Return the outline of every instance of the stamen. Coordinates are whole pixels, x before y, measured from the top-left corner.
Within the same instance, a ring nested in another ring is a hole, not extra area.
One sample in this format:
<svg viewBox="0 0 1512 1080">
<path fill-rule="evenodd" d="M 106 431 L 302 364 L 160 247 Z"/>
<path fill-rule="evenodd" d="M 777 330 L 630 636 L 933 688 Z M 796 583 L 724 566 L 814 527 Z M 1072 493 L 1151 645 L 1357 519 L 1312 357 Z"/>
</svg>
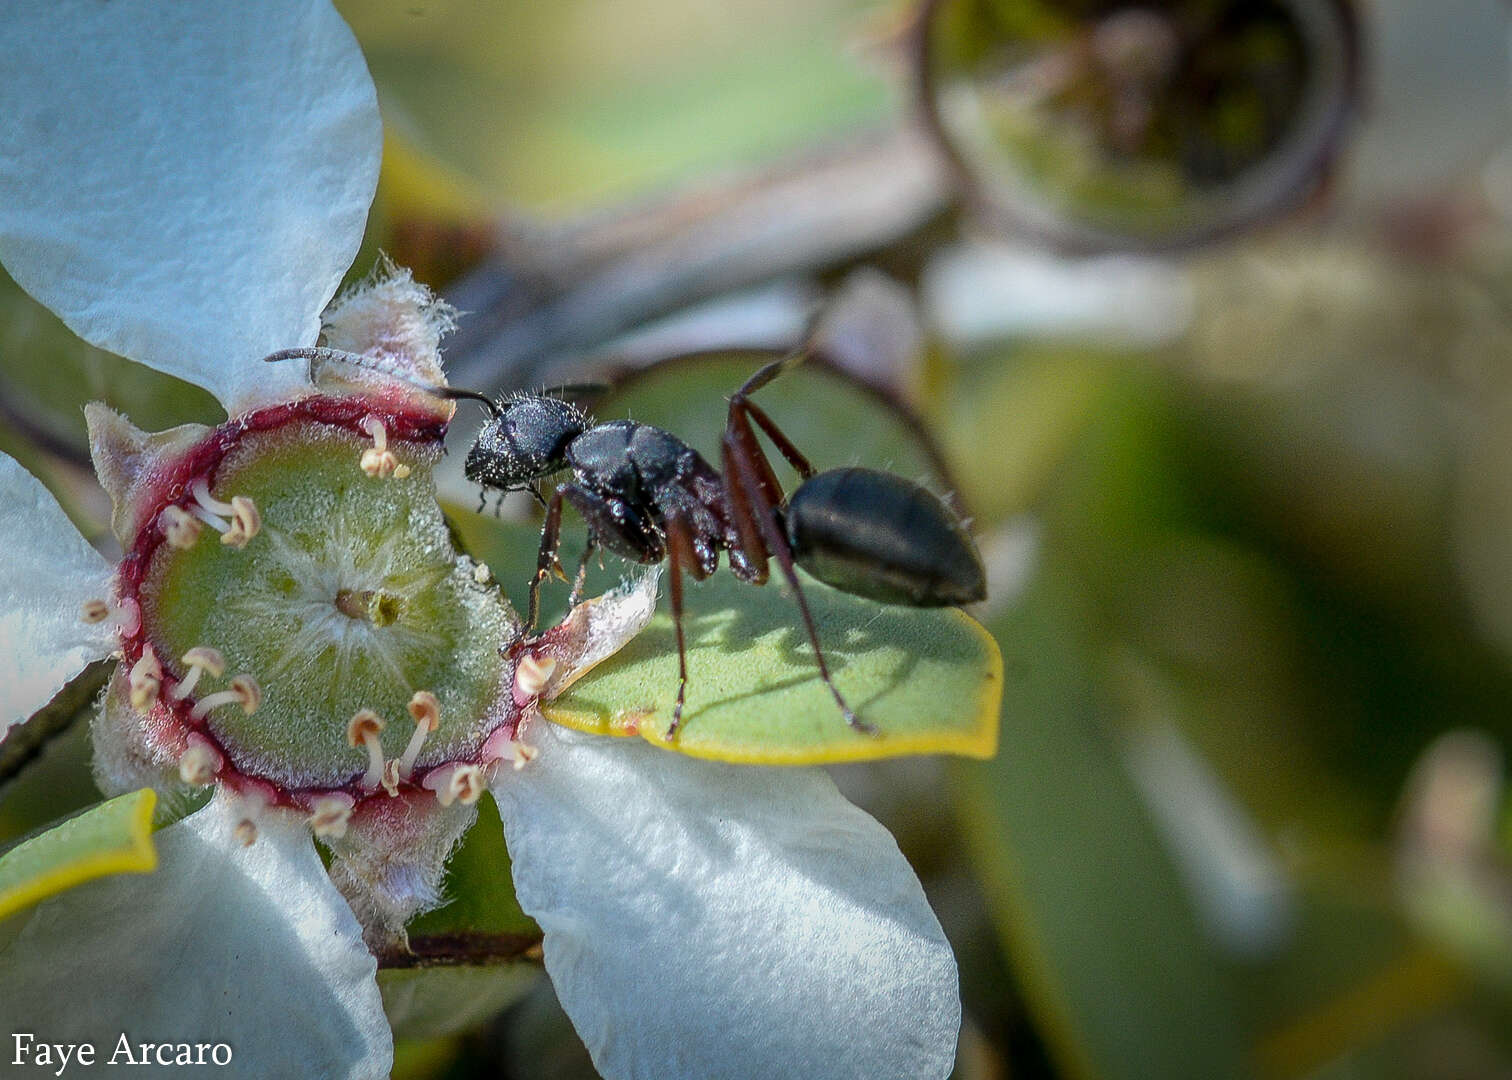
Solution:
<svg viewBox="0 0 1512 1080">
<path fill-rule="evenodd" d="M 409 713 L 416 722 L 416 727 L 402 756 L 398 761 L 398 771 L 401 778 L 408 779 L 428 733 L 437 730 L 439 723 L 439 702 L 435 695 L 428 691 L 417 691 L 413 696 L 408 706 Z"/>
<path fill-rule="evenodd" d="M 456 792 L 456 799 L 465 805 L 476 804 L 486 786 L 484 772 L 480 766 L 469 764 L 454 770 L 449 788 Z"/>
<path fill-rule="evenodd" d="M 224 704 L 239 703 L 247 716 L 254 715 L 261 703 L 261 691 L 259 685 L 250 675 L 242 674 L 232 679 L 230 689 L 205 696 L 199 700 L 191 711 L 191 721 L 201 721 L 210 710 Z"/>
<path fill-rule="evenodd" d="M 369 415 L 359 425 L 373 438 L 375 444 L 362 452 L 359 462 L 360 467 L 366 475 L 374 477 L 387 477 L 391 475 L 401 479 L 407 477 L 411 471 L 409 467 L 400 463 L 394 453 L 388 449 L 386 428 L 379 418 Z"/>
<path fill-rule="evenodd" d="M 215 747 L 197 733 L 191 733 L 188 740 L 188 746 L 179 759 L 179 775 L 184 782 L 196 786 L 204 786 L 212 783 L 224 764 L 223 757 Z"/>
<path fill-rule="evenodd" d="M 202 532 L 203 524 L 200 519 L 184 508 L 176 505 L 170 505 L 163 510 L 159 517 L 159 524 L 170 546 L 179 549 L 192 548 Z"/>
<path fill-rule="evenodd" d="M 140 606 L 134 598 L 126 597 L 121 600 L 119 605 L 120 619 L 120 632 L 127 637 L 132 637 L 140 631 L 141 623 Z"/>
<path fill-rule="evenodd" d="M 189 511 L 197 520 L 209 525 L 219 533 L 223 535 L 231 528 L 230 524 L 221 517 L 208 510 L 197 503 L 189 506 Z"/>
<path fill-rule="evenodd" d="M 509 754 L 513 769 L 517 771 L 523 770 L 527 764 L 535 759 L 539 753 L 538 747 L 516 741 L 511 741 L 508 745 Z"/>
<path fill-rule="evenodd" d="M 243 847 L 248 847 L 255 843 L 258 837 L 258 830 L 254 821 L 249 818 L 241 820 L 234 829 L 234 837 Z"/>
<path fill-rule="evenodd" d="M 212 678 L 218 678 L 224 673 L 225 661 L 222 655 L 215 649 L 208 647 L 194 647 L 183 655 L 181 662 L 189 668 L 188 673 L 174 686 L 169 695 L 172 700 L 180 700 L 192 693 L 202 674 L 207 672 Z"/>
<path fill-rule="evenodd" d="M 202 477 L 194 481 L 190 491 L 197 502 L 188 509 L 196 517 L 221 533 L 221 543 L 242 549 L 260 530 L 261 525 L 260 516 L 253 501 L 245 496 L 233 496 L 229 504 L 216 499 L 210 495 L 207 481 Z M 226 516 L 232 519 L 229 524 L 223 520 Z"/>
<path fill-rule="evenodd" d="M 134 709 L 144 713 L 151 709 L 158 699 L 163 673 L 152 646 L 146 645 L 143 650 L 140 658 L 133 666 L 129 674 L 130 700 Z"/>
<path fill-rule="evenodd" d="M 390 798 L 398 795 L 398 787 L 402 780 L 400 773 L 400 763 L 398 759 L 391 759 L 384 764 L 381 779 L 381 785 Z"/>
<path fill-rule="evenodd" d="M 312 831 L 316 836 L 329 839 L 339 839 L 344 836 L 356 802 L 348 795 L 336 793 L 319 797 L 314 801 L 309 821 Z"/>
<path fill-rule="evenodd" d="M 451 766 L 443 766 L 431 771 L 421 783 L 424 788 L 434 791 L 440 804 L 446 808 L 458 801 L 469 806 L 478 800 L 486 786 L 486 776 L 483 768 L 474 764 L 459 763 Z"/>
<path fill-rule="evenodd" d="M 100 623 L 110 616 L 111 608 L 106 601 L 99 599 L 89 599 L 84 602 L 81 608 L 81 617 L 84 622 L 91 625 Z"/>
<path fill-rule="evenodd" d="M 374 449 L 381 453 L 387 449 L 387 434 L 385 425 L 377 416 L 369 415 L 361 421 L 360 426 L 368 433 L 374 442 Z"/>
<path fill-rule="evenodd" d="M 233 518 L 232 526 L 221 536 L 221 543 L 241 549 L 260 532 L 261 524 L 260 515 L 253 501 L 245 496 L 237 495 L 232 498 Z"/>
<path fill-rule="evenodd" d="M 538 697 L 548 684 L 556 668 L 556 659 L 549 657 L 539 657 L 533 654 L 525 654 L 517 663 L 515 674 L 515 687 L 517 695 L 527 699 Z"/>
<path fill-rule="evenodd" d="M 199 506 L 212 515 L 224 518 L 233 515 L 234 511 L 232 504 L 215 499 L 209 492 L 208 481 L 203 477 L 198 477 L 191 486 L 191 493 Z"/>
<path fill-rule="evenodd" d="M 380 784 L 384 770 L 384 761 L 379 736 L 383 723 L 376 713 L 368 709 L 361 709 L 353 716 L 347 728 L 347 744 L 353 748 L 365 744 L 369 755 L 369 767 L 359 782 L 365 790 L 375 790 Z"/>
</svg>

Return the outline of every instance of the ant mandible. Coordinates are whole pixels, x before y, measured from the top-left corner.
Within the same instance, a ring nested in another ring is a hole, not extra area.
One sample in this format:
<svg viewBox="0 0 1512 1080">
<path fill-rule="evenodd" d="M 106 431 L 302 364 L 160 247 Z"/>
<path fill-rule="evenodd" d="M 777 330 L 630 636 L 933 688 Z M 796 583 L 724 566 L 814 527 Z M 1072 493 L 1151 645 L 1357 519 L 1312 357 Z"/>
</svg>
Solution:
<svg viewBox="0 0 1512 1080">
<path fill-rule="evenodd" d="M 968 604 L 985 598 L 985 576 L 979 554 L 967 531 L 941 500 L 921 486 L 891 473 L 856 466 L 818 472 L 750 396 L 805 357 L 800 351 L 761 367 L 730 398 L 719 471 L 682 439 L 664 430 L 629 419 L 596 423 L 573 403 L 546 393 L 517 395 L 497 401 L 475 391 L 439 386 L 422 387 L 441 397 L 481 401 L 492 414 L 465 459 L 464 475 L 489 490 L 530 490 L 546 507 L 536 570 L 529 589 L 528 629 L 535 630 L 541 584 L 554 572 L 564 577 L 558 556 L 563 503 L 570 503 L 585 521 L 588 535 L 577 581 L 596 547 L 641 564 L 669 563 L 669 592 L 679 660 L 679 690 L 666 737 L 670 742 L 680 728 L 687 684 L 686 648 L 683 627 L 683 573 L 701 581 L 715 572 L 722 549 L 737 579 L 760 586 L 769 579 L 769 559 L 775 557 L 796 601 L 822 679 L 852 729 L 873 731 L 848 705 L 831 677 L 796 567 L 843 591 L 880 602 L 924 608 Z M 800 485 L 786 498 L 757 437 L 758 427 L 799 475 Z M 292 350 L 276 355 L 338 360 L 374 368 L 369 359 L 325 350 Z M 573 474 L 545 500 L 535 488 L 536 482 L 568 469 Z"/>
</svg>

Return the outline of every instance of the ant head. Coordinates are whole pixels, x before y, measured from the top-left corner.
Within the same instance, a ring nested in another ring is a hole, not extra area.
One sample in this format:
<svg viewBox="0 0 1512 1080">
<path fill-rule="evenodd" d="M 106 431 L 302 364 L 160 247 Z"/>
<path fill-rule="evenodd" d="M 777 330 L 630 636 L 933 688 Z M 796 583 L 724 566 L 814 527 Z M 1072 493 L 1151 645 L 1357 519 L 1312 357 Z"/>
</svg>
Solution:
<svg viewBox="0 0 1512 1080">
<path fill-rule="evenodd" d="M 543 396 L 519 396 L 502 404 L 480 432 L 465 461 L 464 471 L 468 479 L 488 487 L 503 490 L 516 489 L 564 468 L 567 445 L 589 427 L 588 418 L 580 409 L 562 399 Z"/>
</svg>

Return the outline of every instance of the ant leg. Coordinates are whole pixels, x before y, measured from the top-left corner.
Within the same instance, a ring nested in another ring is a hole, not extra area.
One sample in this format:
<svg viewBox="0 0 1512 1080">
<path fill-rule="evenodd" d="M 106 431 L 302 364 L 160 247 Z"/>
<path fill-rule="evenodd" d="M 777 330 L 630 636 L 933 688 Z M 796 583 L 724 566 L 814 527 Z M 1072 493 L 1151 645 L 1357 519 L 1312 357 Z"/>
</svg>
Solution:
<svg viewBox="0 0 1512 1080">
<path fill-rule="evenodd" d="M 808 352 L 803 347 L 765 365 L 748 378 L 736 393 L 735 397 L 745 397 L 768 385 L 782 374 L 807 358 Z"/>
<path fill-rule="evenodd" d="M 590 533 L 581 556 L 568 603 L 569 610 L 577 605 L 581 596 L 585 583 L 589 561 L 595 549 L 594 536 Z"/>
<path fill-rule="evenodd" d="M 480 486 L 479 491 L 479 505 L 475 513 L 481 514 L 485 511 L 488 488 Z"/>
<path fill-rule="evenodd" d="M 848 725 L 858 731 L 875 735 L 875 728 L 858 718 L 845 701 L 830 675 L 818 637 L 816 627 L 797 576 L 791 548 L 777 524 L 774 505 L 763 500 L 758 473 L 752 461 L 731 432 L 726 434 L 724 448 L 724 459 L 735 475 L 726 479 L 739 485 L 745 500 L 730 500 L 730 506 L 737 517 L 755 517 L 754 523 L 769 550 L 777 559 L 784 576 L 791 587 L 805 627 L 815 653 L 816 664 L 821 678 L 830 690 Z M 743 534 L 752 523 L 737 521 L 737 525 Z"/>
<path fill-rule="evenodd" d="M 815 471 L 805 457 L 760 407 L 750 400 L 750 396 L 773 381 L 782 374 L 807 358 L 807 350 L 800 349 L 762 367 L 749 378 L 731 397 L 727 429 L 742 428 L 746 439 L 754 444 L 750 436 L 750 420 L 754 420 L 769 437 L 782 455 L 804 480 L 814 475 Z"/>
<path fill-rule="evenodd" d="M 732 457 L 736 452 L 734 435 L 727 431 L 721 442 L 721 463 L 725 479 L 724 492 L 727 515 L 735 530 L 735 543 L 731 545 L 731 567 L 742 579 L 756 585 L 764 585 L 769 579 L 769 552 L 761 530 L 756 523 L 758 514 L 750 505 L 743 486 L 737 480 L 738 472 Z M 742 558 L 739 562 L 733 557 L 737 550 Z"/>
<path fill-rule="evenodd" d="M 669 565 L 669 590 L 672 616 L 678 649 L 679 669 L 679 686 L 671 723 L 665 735 L 668 742 L 674 739 L 680 727 L 687 683 L 686 651 L 682 617 L 683 613 L 682 573 L 685 567 L 694 564 L 691 539 L 684 521 L 677 517 L 668 517 L 665 524 Z"/>
<path fill-rule="evenodd" d="M 550 500 L 544 522 L 538 556 L 537 572 L 532 580 L 529 591 L 527 632 L 536 629 L 539 613 L 539 589 L 554 567 L 560 574 L 560 567 L 557 557 L 560 538 L 563 492 L 559 487 Z"/>
<path fill-rule="evenodd" d="M 781 454 L 804 480 L 811 478 L 817 471 L 761 408 L 739 393 L 730 400 L 728 427 L 740 431 L 744 439 L 755 443 L 749 421 L 753 420 L 772 441 Z"/>
</svg>

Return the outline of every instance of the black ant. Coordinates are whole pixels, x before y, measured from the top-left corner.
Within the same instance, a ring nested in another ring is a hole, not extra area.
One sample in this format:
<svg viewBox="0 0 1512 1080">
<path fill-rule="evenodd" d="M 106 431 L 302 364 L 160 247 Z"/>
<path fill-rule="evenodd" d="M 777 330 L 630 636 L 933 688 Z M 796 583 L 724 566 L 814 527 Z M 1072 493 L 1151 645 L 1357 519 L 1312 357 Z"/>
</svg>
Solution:
<svg viewBox="0 0 1512 1080">
<path fill-rule="evenodd" d="M 669 563 L 669 594 L 679 654 L 679 688 L 667 739 L 680 727 L 687 680 L 682 574 L 701 581 L 715 572 L 722 549 L 736 578 L 759 586 L 769 580 L 769 558 L 774 556 L 795 597 L 822 678 L 851 728 L 872 731 L 847 704 L 832 680 L 795 567 L 840 590 L 881 602 L 919 607 L 955 606 L 983 600 L 986 590 L 982 561 L 967 531 L 942 501 L 922 486 L 890 473 L 855 466 L 818 472 L 750 396 L 804 357 L 802 352 L 768 363 L 749 378 L 730 399 L 719 472 L 685 441 L 666 431 L 628 419 L 597 423 L 573 403 L 548 393 L 517 395 L 497 402 L 478 392 L 438 386 L 423 387 L 441 397 L 481 401 L 492 414 L 466 457 L 464 475 L 489 490 L 530 490 L 546 507 L 536 572 L 529 589 L 528 628 L 534 630 L 538 618 L 540 585 L 554 572 L 565 579 L 558 556 L 563 502 L 571 503 L 586 522 L 588 537 L 578 575 L 579 586 L 592 552 L 599 546 L 637 564 Z M 785 497 L 757 438 L 758 427 L 802 478 L 792 495 Z M 368 358 L 324 350 L 295 350 L 275 355 L 338 360 L 374 367 Z M 573 475 L 544 500 L 533 484 L 565 469 Z"/>
</svg>

